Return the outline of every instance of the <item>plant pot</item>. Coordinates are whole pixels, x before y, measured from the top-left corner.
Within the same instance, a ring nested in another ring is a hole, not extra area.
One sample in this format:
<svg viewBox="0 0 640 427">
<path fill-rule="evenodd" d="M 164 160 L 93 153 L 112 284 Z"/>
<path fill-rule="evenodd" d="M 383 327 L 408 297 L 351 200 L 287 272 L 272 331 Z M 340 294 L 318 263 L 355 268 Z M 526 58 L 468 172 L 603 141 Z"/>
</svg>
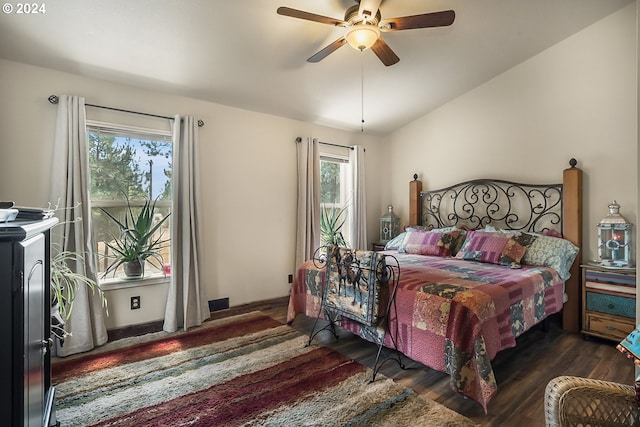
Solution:
<svg viewBox="0 0 640 427">
<path fill-rule="evenodd" d="M 134 261 L 130 261 L 123 264 L 124 272 L 127 277 L 143 277 L 143 264 L 138 260 Z"/>
</svg>

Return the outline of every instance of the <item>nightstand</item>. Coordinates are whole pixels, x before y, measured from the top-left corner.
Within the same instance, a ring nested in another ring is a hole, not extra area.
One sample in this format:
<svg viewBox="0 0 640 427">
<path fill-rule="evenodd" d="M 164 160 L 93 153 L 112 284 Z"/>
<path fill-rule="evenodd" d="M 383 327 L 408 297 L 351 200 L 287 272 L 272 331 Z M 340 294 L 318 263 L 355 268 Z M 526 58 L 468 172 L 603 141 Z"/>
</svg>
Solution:
<svg viewBox="0 0 640 427">
<path fill-rule="evenodd" d="M 372 250 L 376 252 L 379 251 L 383 251 L 385 248 L 386 243 L 377 242 L 373 242 L 375 243 L 372 243 Z"/>
<path fill-rule="evenodd" d="M 595 264 L 581 265 L 582 273 L 582 333 L 585 338 L 590 335 L 612 340 L 618 342 L 625 338 L 635 327 L 636 285 L 636 268 L 622 269 L 608 269 Z"/>
</svg>

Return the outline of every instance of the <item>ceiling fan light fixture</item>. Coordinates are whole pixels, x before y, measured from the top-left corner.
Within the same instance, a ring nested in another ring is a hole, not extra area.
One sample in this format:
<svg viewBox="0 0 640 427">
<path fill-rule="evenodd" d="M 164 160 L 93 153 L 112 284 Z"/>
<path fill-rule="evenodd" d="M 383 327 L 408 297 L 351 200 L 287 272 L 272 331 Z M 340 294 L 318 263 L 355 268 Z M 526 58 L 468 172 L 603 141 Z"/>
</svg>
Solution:
<svg viewBox="0 0 640 427">
<path fill-rule="evenodd" d="M 357 50 L 363 51 L 369 48 L 371 48 L 380 37 L 381 33 L 379 28 L 375 25 L 365 24 L 358 24 L 349 28 L 345 34 L 345 38 L 351 47 Z"/>
</svg>

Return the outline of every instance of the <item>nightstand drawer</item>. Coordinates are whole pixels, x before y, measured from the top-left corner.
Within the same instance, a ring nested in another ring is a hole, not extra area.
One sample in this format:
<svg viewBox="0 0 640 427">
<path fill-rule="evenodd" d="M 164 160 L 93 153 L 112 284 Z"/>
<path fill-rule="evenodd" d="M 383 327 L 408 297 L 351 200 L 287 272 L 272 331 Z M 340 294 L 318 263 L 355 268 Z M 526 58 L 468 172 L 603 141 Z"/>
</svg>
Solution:
<svg viewBox="0 0 640 427">
<path fill-rule="evenodd" d="M 594 311 L 607 314 L 611 314 L 632 319 L 635 319 L 635 297 L 628 298 L 615 295 L 592 292 L 586 291 L 586 311 Z"/>
<path fill-rule="evenodd" d="M 626 321 L 625 319 L 615 318 L 615 319 L 609 316 L 600 316 L 596 313 L 587 313 L 586 315 L 584 328 L 590 333 L 607 338 L 612 338 L 619 341 L 628 335 L 635 327 L 634 321 L 632 320 Z"/>
<path fill-rule="evenodd" d="M 608 271 L 604 272 L 605 271 L 585 270 L 585 280 L 591 282 L 596 282 L 603 283 L 626 286 L 635 288 L 636 282 L 636 276 L 634 275 L 622 274 Z"/>
</svg>

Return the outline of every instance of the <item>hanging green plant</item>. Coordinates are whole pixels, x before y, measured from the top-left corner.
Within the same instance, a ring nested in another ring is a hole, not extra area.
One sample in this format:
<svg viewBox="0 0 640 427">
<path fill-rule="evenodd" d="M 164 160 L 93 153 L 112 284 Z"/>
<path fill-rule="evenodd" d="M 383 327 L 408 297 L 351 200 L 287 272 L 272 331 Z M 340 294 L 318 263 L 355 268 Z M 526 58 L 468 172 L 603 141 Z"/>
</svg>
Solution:
<svg viewBox="0 0 640 427">
<path fill-rule="evenodd" d="M 92 279 L 76 271 L 77 267 L 85 263 L 84 252 L 64 250 L 61 244 L 51 242 L 50 289 L 51 319 L 51 333 L 60 340 L 61 345 L 69 334 L 65 328 L 66 323 L 72 314 L 74 303 L 78 290 L 83 287 L 87 288 L 93 293 L 99 293 L 101 304 L 108 316 L 107 300 L 99 284 Z M 52 230 L 52 234 L 57 233 L 59 229 L 70 222 L 81 221 L 80 217 L 73 221 L 59 222 Z M 56 207 L 56 210 L 66 209 Z"/>
</svg>

